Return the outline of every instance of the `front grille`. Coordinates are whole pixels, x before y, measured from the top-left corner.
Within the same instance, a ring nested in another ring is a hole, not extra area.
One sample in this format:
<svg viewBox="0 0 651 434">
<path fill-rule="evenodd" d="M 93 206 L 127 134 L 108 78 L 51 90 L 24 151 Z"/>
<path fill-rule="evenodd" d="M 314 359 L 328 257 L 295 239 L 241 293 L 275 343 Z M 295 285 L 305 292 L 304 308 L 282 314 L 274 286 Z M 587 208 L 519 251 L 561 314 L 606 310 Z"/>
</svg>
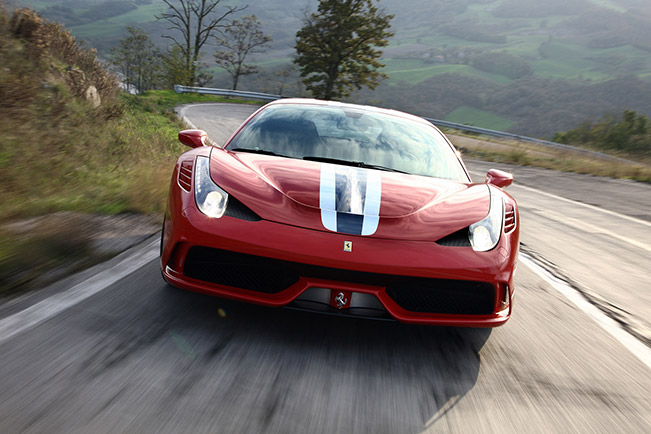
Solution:
<svg viewBox="0 0 651 434">
<path fill-rule="evenodd" d="M 191 189 L 191 185 L 192 175 L 193 171 L 194 159 L 187 159 L 182 161 L 180 167 L 178 175 L 178 183 L 184 190 L 189 192 Z"/>
<path fill-rule="evenodd" d="M 386 287 L 387 293 L 399 306 L 408 311 L 427 313 L 474 315 L 488 315 L 493 313 L 495 300 L 495 291 L 493 285 L 482 282 L 425 279 L 414 279 L 410 282 L 403 282 Z"/>
<path fill-rule="evenodd" d="M 507 203 L 505 209 L 505 225 L 504 230 L 507 234 L 511 232 L 515 229 L 516 223 L 515 214 L 515 210 L 513 204 Z"/>
<path fill-rule="evenodd" d="M 283 261 L 243 254 L 222 250 L 203 247 L 192 247 L 189 251 L 185 261 L 183 272 L 188 277 L 217 284 L 239 288 L 269 294 L 277 293 L 296 283 L 299 277 L 285 266 Z"/>
<path fill-rule="evenodd" d="M 403 309 L 414 312 L 450 314 L 481 315 L 493 313 L 495 292 L 493 285 L 488 283 L 442 279 L 432 279 L 364 272 L 311 265 L 203 247 L 195 246 L 190 249 L 186 258 L 183 272 L 186 276 L 207 282 L 269 294 L 278 293 L 294 284 L 302 277 L 386 287 L 387 294 Z"/>
</svg>

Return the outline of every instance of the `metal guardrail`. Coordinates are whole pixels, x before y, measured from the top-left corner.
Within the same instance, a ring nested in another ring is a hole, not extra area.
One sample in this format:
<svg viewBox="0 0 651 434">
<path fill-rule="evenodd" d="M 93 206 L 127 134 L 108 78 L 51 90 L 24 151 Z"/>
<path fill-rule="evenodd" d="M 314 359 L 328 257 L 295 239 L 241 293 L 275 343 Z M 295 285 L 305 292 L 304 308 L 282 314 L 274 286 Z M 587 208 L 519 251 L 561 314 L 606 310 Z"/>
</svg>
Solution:
<svg viewBox="0 0 651 434">
<path fill-rule="evenodd" d="M 285 97 L 278 95 L 273 95 L 264 93 L 244 91 L 223 89 L 199 87 L 194 87 L 178 85 L 174 85 L 174 91 L 177 93 L 197 93 L 215 95 L 237 97 L 244 98 L 257 99 L 269 101 L 273 101 Z"/>
<path fill-rule="evenodd" d="M 639 164 L 637 162 L 599 152 L 559 143 L 525 136 L 467 125 L 424 117 L 424 119 L 439 127 L 449 128 L 494 137 L 511 139 L 526 142 L 533 143 L 552 148 L 574 152 L 599 158 L 612 161 L 617 161 L 631 164 Z M 196 93 L 216 95 L 238 97 L 272 101 L 284 98 L 284 96 L 263 93 L 223 89 L 175 85 L 173 90 L 177 93 L 185 93 L 189 92 Z"/>
</svg>

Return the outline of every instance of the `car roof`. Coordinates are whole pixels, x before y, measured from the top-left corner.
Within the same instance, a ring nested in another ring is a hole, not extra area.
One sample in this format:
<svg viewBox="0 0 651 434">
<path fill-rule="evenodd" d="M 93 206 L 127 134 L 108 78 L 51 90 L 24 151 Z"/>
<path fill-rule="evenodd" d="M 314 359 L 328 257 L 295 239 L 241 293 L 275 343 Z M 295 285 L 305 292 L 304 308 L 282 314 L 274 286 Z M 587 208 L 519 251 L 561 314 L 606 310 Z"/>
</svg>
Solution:
<svg viewBox="0 0 651 434">
<path fill-rule="evenodd" d="M 304 98 L 286 98 L 274 101 L 266 106 L 279 105 L 302 105 L 325 106 L 346 109 L 346 108 L 371 112 L 384 114 L 402 118 L 433 126 L 430 122 L 420 117 L 396 110 L 377 107 L 373 106 L 339 102 L 340 101 L 332 101 Z"/>
</svg>

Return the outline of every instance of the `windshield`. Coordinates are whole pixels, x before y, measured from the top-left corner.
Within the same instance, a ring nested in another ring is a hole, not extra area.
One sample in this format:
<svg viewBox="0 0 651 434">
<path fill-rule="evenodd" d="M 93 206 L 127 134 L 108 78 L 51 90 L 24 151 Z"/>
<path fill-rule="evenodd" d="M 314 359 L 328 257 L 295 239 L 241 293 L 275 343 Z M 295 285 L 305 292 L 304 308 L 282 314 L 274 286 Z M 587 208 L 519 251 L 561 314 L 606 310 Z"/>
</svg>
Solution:
<svg viewBox="0 0 651 434">
<path fill-rule="evenodd" d="M 228 150 L 256 152 L 293 158 L 340 163 L 350 163 L 364 167 L 372 167 L 463 182 L 469 181 L 454 151 L 439 132 L 431 126 L 399 117 L 351 107 L 310 106 L 310 105 L 274 105 L 262 111 L 239 132 L 228 145 Z"/>
</svg>

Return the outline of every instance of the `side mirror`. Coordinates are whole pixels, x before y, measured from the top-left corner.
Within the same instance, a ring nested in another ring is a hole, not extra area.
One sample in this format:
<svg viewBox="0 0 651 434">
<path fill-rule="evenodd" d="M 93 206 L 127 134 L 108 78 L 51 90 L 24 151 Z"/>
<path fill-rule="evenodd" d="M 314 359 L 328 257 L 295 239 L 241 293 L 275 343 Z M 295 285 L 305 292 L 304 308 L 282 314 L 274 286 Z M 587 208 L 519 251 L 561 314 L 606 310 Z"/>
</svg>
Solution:
<svg viewBox="0 0 651 434">
<path fill-rule="evenodd" d="M 508 186 L 512 184 L 513 180 L 513 175 L 509 173 L 500 170 L 494 169 L 490 169 L 487 174 L 486 179 L 486 183 L 494 185 L 498 187 L 503 188 Z"/>
<path fill-rule="evenodd" d="M 206 146 L 207 133 L 205 131 L 197 129 L 190 129 L 178 132 L 178 137 L 180 142 L 192 148 Z"/>
</svg>

